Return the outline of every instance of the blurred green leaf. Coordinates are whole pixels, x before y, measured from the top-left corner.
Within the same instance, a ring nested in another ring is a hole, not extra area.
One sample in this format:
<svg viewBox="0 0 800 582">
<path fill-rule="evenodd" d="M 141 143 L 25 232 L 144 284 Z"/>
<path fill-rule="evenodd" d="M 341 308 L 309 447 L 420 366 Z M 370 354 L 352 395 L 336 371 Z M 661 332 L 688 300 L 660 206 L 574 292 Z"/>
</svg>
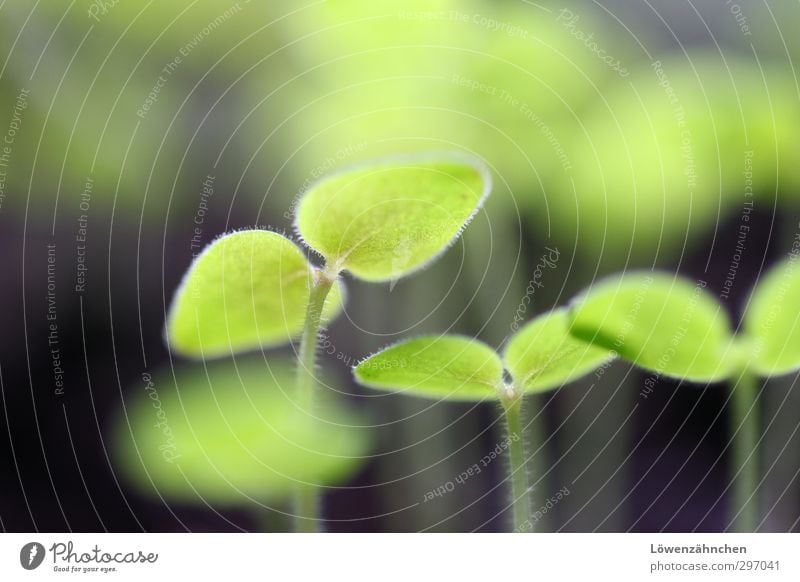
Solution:
<svg viewBox="0 0 800 582">
<path fill-rule="evenodd" d="M 167 334 L 170 348 L 182 354 L 198 357 L 221 356 L 256 348 L 282 344 L 301 334 L 313 278 L 313 269 L 297 246 L 283 236 L 269 231 L 252 230 L 232 233 L 216 240 L 197 257 L 184 278 L 171 307 L 167 325 Z M 337 282 L 326 304 L 325 319 L 329 320 L 342 309 L 342 284 Z"/>
<path fill-rule="evenodd" d="M 755 368 L 760 374 L 771 376 L 789 373 L 800 369 L 800 266 L 797 255 L 793 255 L 774 266 L 758 283 L 752 292 L 743 321 L 746 341 L 750 343 L 752 361 Z"/>
<path fill-rule="evenodd" d="M 705 235 L 724 217 L 741 209 L 746 200 L 771 209 L 776 193 L 785 198 L 794 197 L 800 185 L 799 146 L 791 131 L 800 121 L 796 89 L 790 74 L 770 62 L 761 63 L 742 57 L 696 52 L 684 57 L 674 57 L 632 68 L 629 79 L 605 88 L 602 95 L 582 117 L 583 129 L 567 135 L 565 147 L 575 168 L 568 174 L 556 174 L 563 179 L 555 190 L 570 194 L 548 197 L 549 214 L 537 220 L 554 222 L 553 233 L 562 240 L 578 239 L 580 252 L 592 256 L 601 253 L 615 263 L 673 256 Z M 748 189 L 753 197 L 742 196 Z"/>
<path fill-rule="evenodd" d="M 115 427 L 114 448 L 116 463 L 131 483 L 150 495 L 191 503 L 207 502 L 226 506 L 286 499 L 298 485 L 328 486 L 343 482 L 357 469 L 368 450 L 368 436 L 360 419 L 336 403 L 324 399 L 317 414 L 311 415 L 297 407 L 291 398 L 295 372 L 287 365 L 265 365 L 262 360 L 231 363 L 216 363 L 203 367 L 196 366 L 150 377 L 146 376 L 128 401 L 126 416 Z"/>
<path fill-rule="evenodd" d="M 308 244 L 325 256 L 327 264 L 347 270 L 363 280 L 382 281 L 396 279 L 423 267 L 446 249 L 479 209 L 491 188 L 487 171 L 471 160 L 454 155 L 438 156 L 431 155 L 380 161 L 324 179 L 308 191 L 300 203 L 297 215 L 298 230 Z"/>
<path fill-rule="evenodd" d="M 302 180 L 322 164 L 340 165 L 401 151 L 431 150 L 431 143 L 454 144 L 486 160 L 505 179 L 496 186 L 510 195 L 493 197 L 492 204 L 515 213 L 520 206 L 539 209 L 546 203 L 542 192 L 555 173 L 564 173 L 570 154 L 564 151 L 570 133 L 583 131 L 579 113 L 587 103 L 596 101 L 603 82 L 616 74 L 577 38 L 555 12 L 523 3 L 476 0 L 414 0 L 400 4 L 352 2 L 319 4 L 280 21 L 293 41 L 284 48 L 303 75 L 291 82 L 295 105 L 279 130 L 287 151 L 298 151 L 289 161 Z M 591 10 L 581 12 L 581 27 L 599 37 L 604 31 Z M 254 114 L 263 117 L 252 137 L 260 144 L 272 107 L 260 107 Z M 247 78 L 259 94 L 265 84 L 271 84 L 266 68 Z M 627 55 L 625 48 L 616 49 L 620 36 L 608 33 L 602 43 L 623 60 Z"/>
<path fill-rule="evenodd" d="M 403 394 L 437 399 L 478 401 L 497 398 L 503 382 L 503 366 L 495 351 L 481 342 L 464 336 L 445 335 L 419 338 L 403 341 L 368 358 L 355 367 L 354 373 L 358 382 L 371 388 L 382 390 L 401 390 Z"/>
<path fill-rule="evenodd" d="M 557 309 L 536 318 L 525 326 L 511 338 L 505 351 L 504 358 L 507 367 L 519 389 L 529 392 L 539 392 L 557 388 L 578 379 L 613 358 L 613 354 L 607 349 L 576 339 L 570 335 L 568 315 L 566 309 Z"/>
<path fill-rule="evenodd" d="M 145 47 L 125 44 L 118 34 L 106 37 L 107 27 L 95 26 L 89 34 L 93 21 L 87 16 L 86 5 L 50 1 L 37 3 L 35 11 L 25 4 L 6 3 L 0 15 L 0 53 L 9 57 L 2 81 L 14 92 L 29 91 L 28 103 L 14 147 L 13 168 L 8 180 L 19 190 L 31 188 L 37 195 L 30 197 L 30 213 L 40 220 L 51 220 L 54 210 L 63 219 L 79 214 L 107 215 L 114 209 L 119 221 L 162 220 L 166 206 L 173 212 L 183 212 L 186 203 L 196 207 L 194 196 L 179 196 L 184 183 L 176 176 L 175 164 L 186 152 L 186 140 L 182 137 L 198 127 L 175 114 L 184 98 L 181 77 L 162 77 L 166 59 L 146 51 Z M 91 211 L 80 210 L 81 194 L 91 179 Z M 152 192 L 169 193 L 176 188 L 172 196 L 157 196 Z M 152 99 L 147 113 L 141 110 Z M 192 191 L 197 186 L 192 175 Z"/>
<path fill-rule="evenodd" d="M 34 17 L 66 29 L 73 35 L 80 36 L 93 25 L 92 38 L 121 44 L 122 49 L 138 58 L 145 51 L 154 53 L 160 60 L 182 57 L 181 65 L 206 72 L 214 61 L 220 60 L 215 68 L 240 66 L 242 62 L 249 65 L 280 46 L 274 31 L 274 24 L 291 10 L 297 10 L 297 4 L 279 0 L 266 3 L 224 0 L 173 0 L 169 2 L 132 2 L 101 0 L 66 4 L 58 0 L 39 0 Z M 23 18 L 27 15 L 21 4 L 14 18 Z M 220 59 L 230 50 L 236 56 Z"/>
<path fill-rule="evenodd" d="M 693 285 L 688 281 L 665 274 L 646 272 L 634 272 L 605 280 L 591 287 L 574 301 L 570 311 L 572 334 L 577 338 L 616 352 L 630 361 L 648 370 L 667 376 L 694 381 L 722 381 L 732 374 L 732 331 L 727 315 L 718 301 L 704 290 L 705 284 Z"/>
</svg>

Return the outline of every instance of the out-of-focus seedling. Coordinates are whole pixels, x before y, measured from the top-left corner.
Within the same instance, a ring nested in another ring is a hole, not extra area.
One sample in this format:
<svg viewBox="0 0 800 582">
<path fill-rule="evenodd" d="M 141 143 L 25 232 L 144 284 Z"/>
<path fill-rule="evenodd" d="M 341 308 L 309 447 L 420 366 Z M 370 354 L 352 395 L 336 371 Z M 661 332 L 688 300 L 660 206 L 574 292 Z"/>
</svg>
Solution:
<svg viewBox="0 0 800 582">
<path fill-rule="evenodd" d="M 314 413 L 316 355 L 321 326 L 340 311 L 344 293 L 340 275 L 344 270 L 365 281 L 394 281 L 428 265 L 449 246 L 478 211 L 489 193 L 491 183 L 487 170 L 475 159 L 457 154 L 440 154 L 399 157 L 371 162 L 324 179 L 306 191 L 297 208 L 296 228 L 303 241 L 324 259 L 324 267 L 314 267 L 295 244 L 279 234 L 266 231 L 245 231 L 223 236 L 208 247 L 193 263 L 175 297 L 168 319 L 167 336 L 170 348 L 181 354 L 205 358 L 279 345 L 300 337 L 296 389 L 299 406 L 309 414 Z M 296 500 L 297 529 L 315 530 L 319 507 L 316 490 L 304 487 L 299 489 Z"/>
<path fill-rule="evenodd" d="M 790 373 L 800 369 L 800 272 L 795 255 L 769 272 L 754 289 L 747 306 L 739 333 L 734 334 L 729 318 L 722 305 L 704 289 L 705 283 L 694 284 L 665 273 L 637 272 L 614 277 L 594 286 L 575 300 L 570 310 L 571 333 L 577 338 L 616 352 L 625 359 L 655 374 L 696 383 L 729 382 L 732 393 L 732 480 L 731 526 L 739 531 L 752 532 L 758 527 L 759 514 L 757 490 L 759 485 L 758 446 L 761 434 L 757 402 L 761 386 L 757 379 Z"/>
<path fill-rule="evenodd" d="M 294 372 L 286 362 L 265 366 L 263 361 L 212 362 L 204 367 L 194 366 L 146 377 L 128 404 L 125 418 L 116 424 L 113 450 L 122 474 L 147 495 L 168 501 L 217 507 L 269 505 L 283 503 L 300 487 L 332 486 L 344 481 L 357 470 L 368 451 L 368 439 L 361 420 L 352 412 L 334 401 L 327 402 L 320 415 L 313 417 L 302 411 L 292 399 Z"/>
<path fill-rule="evenodd" d="M 569 334 L 566 310 L 557 309 L 530 322 L 509 340 L 502 359 L 494 349 L 475 339 L 456 335 L 421 337 L 400 342 L 364 360 L 354 368 L 355 379 L 363 385 L 378 390 L 400 390 L 406 395 L 452 401 L 473 401 L 496 400 L 502 405 L 510 463 L 509 477 L 511 484 L 514 531 L 521 531 L 532 515 L 521 412 L 524 396 L 555 389 L 581 377 L 611 358 L 610 351 L 574 339 Z M 508 371 L 511 381 L 505 381 L 504 368 Z"/>
</svg>

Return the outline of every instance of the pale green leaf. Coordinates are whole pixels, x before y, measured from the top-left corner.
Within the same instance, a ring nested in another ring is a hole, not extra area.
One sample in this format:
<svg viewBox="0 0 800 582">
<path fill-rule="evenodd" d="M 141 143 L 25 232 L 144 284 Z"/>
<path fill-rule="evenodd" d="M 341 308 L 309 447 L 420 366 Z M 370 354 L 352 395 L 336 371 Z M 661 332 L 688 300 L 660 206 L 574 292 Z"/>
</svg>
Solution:
<svg viewBox="0 0 800 582">
<path fill-rule="evenodd" d="M 481 342 L 464 336 L 446 335 L 416 338 L 404 341 L 389 347 L 363 361 L 355 367 L 354 373 L 358 383 L 374 389 L 397 391 L 407 395 L 450 400 L 468 400 L 477 401 L 497 398 L 503 383 L 503 366 L 495 351 Z"/>
<path fill-rule="evenodd" d="M 761 280 L 754 289 L 744 317 L 744 330 L 750 341 L 752 362 L 757 371 L 766 376 L 785 374 L 800 369 L 800 262 L 797 255 L 793 255 L 771 269 Z"/>
<path fill-rule="evenodd" d="M 568 314 L 565 309 L 556 309 L 531 321 L 512 337 L 508 344 L 504 355 L 505 363 L 518 389 L 527 392 L 539 392 L 557 388 L 578 379 L 613 358 L 613 354 L 607 349 L 576 339 L 570 335 Z"/>
<path fill-rule="evenodd" d="M 704 289 L 705 283 L 694 284 L 671 275 L 648 272 L 637 272 L 611 278 L 594 285 L 574 301 L 571 311 L 571 333 L 577 338 L 616 352 L 626 359 L 646 369 L 662 375 L 693 381 L 720 381 L 729 377 L 733 367 L 732 333 L 729 320 L 721 304 Z"/>
<path fill-rule="evenodd" d="M 177 352 L 194 357 L 211 357 L 282 344 L 299 335 L 302 330 L 313 276 L 313 268 L 296 245 L 281 235 L 270 231 L 252 230 L 237 232 L 221 237 L 208 246 L 196 259 L 185 276 L 171 307 L 167 325 L 167 335 L 170 347 Z M 326 304 L 325 318 L 329 319 L 341 310 L 342 290 L 337 282 Z"/>
<path fill-rule="evenodd" d="M 118 419 L 115 430 L 114 448 L 116 463 L 125 477 L 145 494 L 190 503 L 207 502 L 223 506 L 285 500 L 297 486 L 328 486 L 343 482 L 359 467 L 368 451 L 369 436 L 364 422 L 337 403 L 324 399 L 314 414 L 309 414 L 293 403 L 294 368 L 290 365 L 267 365 L 262 361 L 214 363 L 204 367 L 194 366 L 143 378 L 127 399 L 125 417 Z"/>
<path fill-rule="evenodd" d="M 383 281 L 396 279 L 423 267 L 444 251 L 455 239 L 481 206 L 490 189 L 490 179 L 486 170 L 479 164 L 466 157 L 448 155 L 444 156 L 411 156 L 377 162 L 331 176 L 312 187 L 301 200 L 297 213 L 297 228 L 307 244 L 322 254 L 333 268 L 346 269 L 359 278 L 370 281 Z"/>
<path fill-rule="evenodd" d="M 542 221 L 562 242 L 577 239 L 577 249 L 590 261 L 601 256 L 606 263 L 622 264 L 634 257 L 641 265 L 653 258 L 676 257 L 711 237 L 716 223 L 742 211 L 742 171 L 755 193 L 756 204 L 768 205 L 765 192 L 789 199 L 800 190 L 800 165 L 787 161 L 797 159 L 796 127 L 800 126 L 800 111 L 794 79 L 770 61 L 759 63 L 740 55 L 722 54 L 717 50 L 694 51 L 690 60 L 680 53 L 656 61 L 622 58 L 631 71 L 623 83 L 611 83 L 603 90 L 603 99 L 592 99 L 580 116 L 580 129 L 566 133 L 564 147 L 575 167 L 569 172 L 553 173 L 551 189 L 570 194 L 550 197 Z"/>
</svg>

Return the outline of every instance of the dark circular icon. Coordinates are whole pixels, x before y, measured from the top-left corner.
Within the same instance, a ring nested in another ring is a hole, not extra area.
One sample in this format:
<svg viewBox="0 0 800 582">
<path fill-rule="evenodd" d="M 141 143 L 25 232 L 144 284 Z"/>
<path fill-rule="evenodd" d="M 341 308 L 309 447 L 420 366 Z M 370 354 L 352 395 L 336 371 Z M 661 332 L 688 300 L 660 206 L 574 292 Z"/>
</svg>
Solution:
<svg viewBox="0 0 800 582">
<path fill-rule="evenodd" d="M 42 544 L 35 542 L 30 542 L 23 546 L 20 552 L 20 562 L 23 568 L 27 570 L 33 570 L 40 566 L 45 557 L 45 549 Z"/>
</svg>

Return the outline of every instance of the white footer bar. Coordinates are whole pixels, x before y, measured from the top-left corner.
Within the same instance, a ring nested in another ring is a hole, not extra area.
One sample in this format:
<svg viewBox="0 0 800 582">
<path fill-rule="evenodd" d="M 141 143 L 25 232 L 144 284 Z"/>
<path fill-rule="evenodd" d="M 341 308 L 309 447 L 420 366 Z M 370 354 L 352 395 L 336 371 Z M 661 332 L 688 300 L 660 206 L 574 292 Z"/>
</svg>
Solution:
<svg viewBox="0 0 800 582">
<path fill-rule="evenodd" d="M 314 580 L 360 582 L 426 582 L 430 580 L 485 581 L 509 579 L 551 580 L 582 579 L 626 581 L 659 580 L 800 580 L 800 536 L 786 534 L 370 534 L 0 534 L 0 580 L 164 580 L 197 575 L 203 580 L 221 579 L 227 582 L 254 580 Z"/>
</svg>

